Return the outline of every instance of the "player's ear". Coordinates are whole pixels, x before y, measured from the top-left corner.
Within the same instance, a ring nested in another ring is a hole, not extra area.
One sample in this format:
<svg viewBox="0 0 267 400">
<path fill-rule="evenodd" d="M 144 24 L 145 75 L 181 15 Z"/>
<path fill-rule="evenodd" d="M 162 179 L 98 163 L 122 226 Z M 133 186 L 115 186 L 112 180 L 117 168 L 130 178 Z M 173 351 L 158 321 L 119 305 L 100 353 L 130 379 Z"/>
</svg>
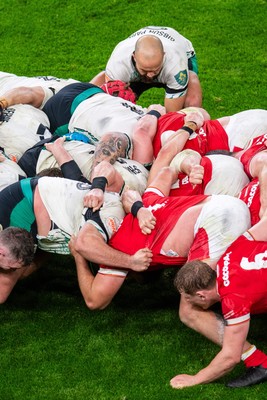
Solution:
<svg viewBox="0 0 267 400">
<path fill-rule="evenodd" d="M 201 301 L 205 301 L 207 297 L 206 294 L 207 293 L 203 290 L 200 290 L 196 292 L 196 296 L 198 296 L 198 297 Z"/>
</svg>

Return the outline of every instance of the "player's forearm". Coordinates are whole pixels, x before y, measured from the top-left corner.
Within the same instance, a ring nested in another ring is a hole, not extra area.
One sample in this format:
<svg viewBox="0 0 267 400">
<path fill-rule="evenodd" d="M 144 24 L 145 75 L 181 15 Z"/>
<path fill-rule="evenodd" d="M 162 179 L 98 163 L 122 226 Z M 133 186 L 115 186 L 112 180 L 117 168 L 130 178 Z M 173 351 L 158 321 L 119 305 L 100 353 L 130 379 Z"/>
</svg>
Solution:
<svg viewBox="0 0 267 400">
<path fill-rule="evenodd" d="M 4 102 L 4 107 L 2 108 L 6 108 L 16 104 L 29 104 L 35 107 L 39 107 L 42 103 L 44 97 L 44 93 L 42 88 L 40 87 L 28 88 L 30 87 L 17 87 L 19 88 L 12 89 L 8 91 L 2 96 L 0 100 Z"/>
<path fill-rule="evenodd" d="M 131 212 L 132 207 L 135 202 L 138 201 L 142 202 L 142 198 L 139 192 L 138 192 L 134 190 L 127 190 L 122 196 L 122 201 L 123 207 L 125 211 L 127 214 Z"/>
<path fill-rule="evenodd" d="M 231 354 L 227 355 L 223 354 L 223 350 L 222 349 L 207 367 L 199 371 L 194 377 L 194 384 L 197 385 L 204 383 L 212 382 L 220 378 L 225 375 L 233 369 L 237 364 L 240 360 L 234 358 Z"/>
<path fill-rule="evenodd" d="M 113 267 L 124 268 L 131 268 L 132 262 L 131 256 L 125 253 L 119 251 L 115 249 L 110 246 L 101 238 L 97 236 L 93 237 L 92 235 L 87 235 L 83 237 L 78 237 L 76 244 L 76 251 L 78 252 L 86 259 L 97 264 L 101 264 L 106 265 Z"/>
</svg>

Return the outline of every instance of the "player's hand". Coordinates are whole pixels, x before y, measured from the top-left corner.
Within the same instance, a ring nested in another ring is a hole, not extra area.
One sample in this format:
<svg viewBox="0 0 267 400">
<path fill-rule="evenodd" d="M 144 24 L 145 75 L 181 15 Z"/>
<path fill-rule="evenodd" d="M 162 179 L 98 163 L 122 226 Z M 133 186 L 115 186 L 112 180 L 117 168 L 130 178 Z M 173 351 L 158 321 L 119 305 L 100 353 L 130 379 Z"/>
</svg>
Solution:
<svg viewBox="0 0 267 400">
<path fill-rule="evenodd" d="M 143 207 L 139 209 L 137 215 L 139 226 L 142 232 L 142 233 L 146 235 L 151 233 L 151 232 L 155 227 L 156 223 L 156 219 L 152 212 L 147 208 Z"/>
<path fill-rule="evenodd" d="M 78 257 L 81 255 L 76 251 L 75 247 L 76 247 L 77 236 L 73 235 L 72 235 L 69 241 L 68 246 L 71 253 L 74 258 Z"/>
<path fill-rule="evenodd" d="M 202 126 L 204 122 L 204 118 L 201 112 L 195 111 L 197 112 L 193 111 L 186 114 L 186 116 L 184 118 L 184 123 L 189 122 L 187 121 L 192 121 L 196 123 L 197 124 L 197 128 L 198 130 Z"/>
<path fill-rule="evenodd" d="M 50 151 L 53 155 L 55 155 L 63 149 L 63 144 L 65 141 L 65 137 L 63 136 L 61 137 L 60 137 L 53 142 L 49 143 L 45 143 L 45 146 L 46 150 Z"/>
<path fill-rule="evenodd" d="M 146 271 L 148 268 L 152 260 L 152 255 L 153 255 L 151 250 L 147 248 L 143 248 L 143 249 L 138 250 L 135 254 L 131 256 L 131 262 L 130 269 L 134 271 L 139 272 Z"/>
<path fill-rule="evenodd" d="M 160 104 L 153 104 L 149 106 L 147 110 L 148 113 L 150 111 L 153 110 L 157 111 L 162 115 L 166 114 L 166 108 Z"/>
<path fill-rule="evenodd" d="M 178 389 L 180 389 L 186 387 L 193 386 L 196 384 L 195 380 L 195 376 L 191 375 L 181 374 L 182 375 L 178 375 L 171 379 L 170 384 L 173 388 Z"/>
<path fill-rule="evenodd" d="M 189 181 L 193 186 L 195 185 L 202 184 L 202 183 L 204 176 L 204 167 L 200 165 L 194 165 L 191 170 L 191 171 L 189 175 Z"/>
<path fill-rule="evenodd" d="M 91 208 L 93 209 L 93 212 L 99 209 L 103 205 L 104 201 L 104 193 L 101 189 L 95 188 L 85 195 L 83 203 L 84 205 L 84 207 Z"/>
</svg>

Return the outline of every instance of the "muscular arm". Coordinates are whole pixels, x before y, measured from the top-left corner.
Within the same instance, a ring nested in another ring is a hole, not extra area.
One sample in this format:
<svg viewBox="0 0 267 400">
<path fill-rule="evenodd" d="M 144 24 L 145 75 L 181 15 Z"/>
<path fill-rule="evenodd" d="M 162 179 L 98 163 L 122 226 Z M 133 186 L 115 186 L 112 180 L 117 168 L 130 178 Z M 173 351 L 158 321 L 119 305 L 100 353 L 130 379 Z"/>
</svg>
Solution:
<svg viewBox="0 0 267 400">
<path fill-rule="evenodd" d="M 106 243 L 101 235 L 96 228 L 96 227 L 89 223 L 86 223 L 78 234 L 75 246 L 75 250 L 86 259 L 98 264 L 107 265 L 113 267 L 131 269 L 140 271 L 147 269 L 151 261 L 152 257 L 151 251 L 147 249 L 142 249 L 133 255 L 127 254 L 113 248 Z"/>
<path fill-rule="evenodd" d="M 164 105 L 165 107 L 167 112 L 173 112 L 178 111 L 185 107 L 185 100 L 186 96 L 182 96 L 182 97 L 171 99 L 167 98 L 166 97 L 164 101 Z"/>
<path fill-rule="evenodd" d="M 79 286 L 83 297 L 86 304 L 88 308 L 92 310 L 97 309 L 103 309 L 108 306 L 111 301 L 120 288 L 126 278 L 122 276 L 103 275 L 98 273 L 94 276 L 88 266 L 87 260 L 76 251 L 72 250 L 73 255 L 75 260 L 78 279 Z M 70 241 L 70 249 L 72 245 Z"/>
<path fill-rule="evenodd" d="M 90 224 L 86 224 L 80 232 L 77 238 L 72 238 L 69 244 L 71 252 L 75 259 L 79 285 L 82 294 L 88 308 L 92 309 L 103 309 L 109 304 L 122 285 L 126 276 L 107 275 L 99 273 L 94 277 L 88 266 L 87 260 L 100 264 L 107 264 L 114 267 L 135 269 L 136 266 L 142 266 L 143 270 L 146 270 L 150 263 L 152 257 L 149 250 L 143 249 L 131 256 L 116 250 L 107 245 L 102 237 L 95 227 Z"/>
<path fill-rule="evenodd" d="M 193 71 L 189 71 L 189 76 L 188 87 L 186 95 L 185 103 L 184 107 L 193 107 L 191 106 L 201 107 L 202 103 L 202 91 L 199 79 L 197 74 Z"/>
<path fill-rule="evenodd" d="M 237 325 L 228 326 L 225 328 L 223 346 L 221 350 L 206 368 L 202 369 L 195 375 L 178 375 L 173 378 L 170 383 L 173 388 L 181 388 L 214 381 L 232 370 L 236 364 L 240 361 L 243 348 L 245 343 L 249 328 L 249 321 L 247 321 Z"/>
<path fill-rule="evenodd" d="M 157 130 L 158 117 L 150 114 L 146 114 L 138 121 L 133 131 L 132 139 L 133 143 L 133 154 L 132 158 L 142 164 L 148 164 L 153 162 L 153 147 L 152 143 Z M 148 111 L 154 110 L 158 111 L 163 116 L 166 112 L 164 107 L 160 105 L 153 105 L 148 108 Z"/>
<path fill-rule="evenodd" d="M 5 93 L 4 94 L 1 99 L 4 99 L 7 103 L 6 107 L 17 104 L 29 104 L 37 108 L 41 106 L 44 99 L 45 94 L 44 91 L 41 86 L 38 86 L 34 87 L 21 87 L 15 88 L 10 90 Z"/>
<path fill-rule="evenodd" d="M 148 183 L 149 186 L 150 184 L 161 169 L 166 166 L 169 166 L 172 160 L 178 153 L 182 151 L 186 143 L 190 136 L 190 134 L 182 127 L 171 136 L 164 145 L 159 152 L 156 159 L 153 164 L 149 174 Z M 194 131 L 202 126 L 204 121 L 204 117 L 202 113 L 198 111 L 193 111 L 187 113 L 184 119 L 184 127 L 188 127 Z"/>
<path fill-rule="evenodd" d="M 102 71 L 99 73 L 94 77 L 90 80 L 90 83 L 95 84 L 93 85 L 99 86 L 99 87 L 105 83 L 105 71 Z"/>
<path fill-rule="evenodd" d="M 163 146 L 159 152 L 157 157 L 154 162 L 150 171 L 148 179 L 148 185 L 152 184 L 151 183 L 162 168 L 169 165 L 174 156 L 182 150 L 189 137 L 189 133 L 181 129 L 177 131 L 175 135 Z"/>
</svg>

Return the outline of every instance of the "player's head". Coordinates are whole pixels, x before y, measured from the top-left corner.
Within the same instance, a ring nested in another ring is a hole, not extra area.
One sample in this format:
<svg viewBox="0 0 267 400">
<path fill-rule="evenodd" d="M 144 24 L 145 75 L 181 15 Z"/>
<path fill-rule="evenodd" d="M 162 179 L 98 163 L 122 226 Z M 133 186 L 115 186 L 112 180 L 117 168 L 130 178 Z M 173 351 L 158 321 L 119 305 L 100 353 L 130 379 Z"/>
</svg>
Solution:
<svg viewBox="0 0 267 400">
<path fill-rule="evenodd" d="M 24 229 L 16 227 L 8 227 L 0 232 L 0 268 L 7 270 L 13 269 L 17 269 L 22 267 L 27 266 L 32 262 L 34 258 L 35 248 L 34 241 L 32 236 L 29 232 Z"/>
<path fill-rule="evenodd" d="M 124 158 L 128 158 L 131 151 L 131 141 L 128 135 L 124 133 L 120 132 L 107 132 L 102 136 L 100 141 L 97 143 L 95 151 L 95 159 L 98 163 L 104 160 L 108 161 L 113 165 L 119 157 Z"/>
<path fill-rule="evenodd" d="M 218 296 L 216 292 L 216 272 L 206 263 L 199 260 L 193 260 L 186 263 L 177 273 L 174 282 L 174 284 L 179 293 L 182 293 L 187 301 L 193 305 L 206 309 L 219 300 Z"/>
<path fill-rule="evenodd" d="M 137 102 L 136 101 L 136 96 L 132 89 L 129 86 L 129 84 L 119 80 L 115 80 L 117 81 L 111 81 L 107 82 L 101 86 L 102 90 L 104 90 L 106 93 L 111 95 L 115 97 L 120 97 L 124 99 L 133 103 Z"/>
<path fill-rule="evenodd" d="M 164 55 L 164 51 L 162 43 L 160 39 L 152 35 L 145 35 L 137 40 L 135 47 L 135 50 L 133 54 L 133 58 L 135 62 L 135 67 L 138 72 L 141 75 L 142 81 L 150 83 L 161 71 L 163 65 Z"/>
</svg>

